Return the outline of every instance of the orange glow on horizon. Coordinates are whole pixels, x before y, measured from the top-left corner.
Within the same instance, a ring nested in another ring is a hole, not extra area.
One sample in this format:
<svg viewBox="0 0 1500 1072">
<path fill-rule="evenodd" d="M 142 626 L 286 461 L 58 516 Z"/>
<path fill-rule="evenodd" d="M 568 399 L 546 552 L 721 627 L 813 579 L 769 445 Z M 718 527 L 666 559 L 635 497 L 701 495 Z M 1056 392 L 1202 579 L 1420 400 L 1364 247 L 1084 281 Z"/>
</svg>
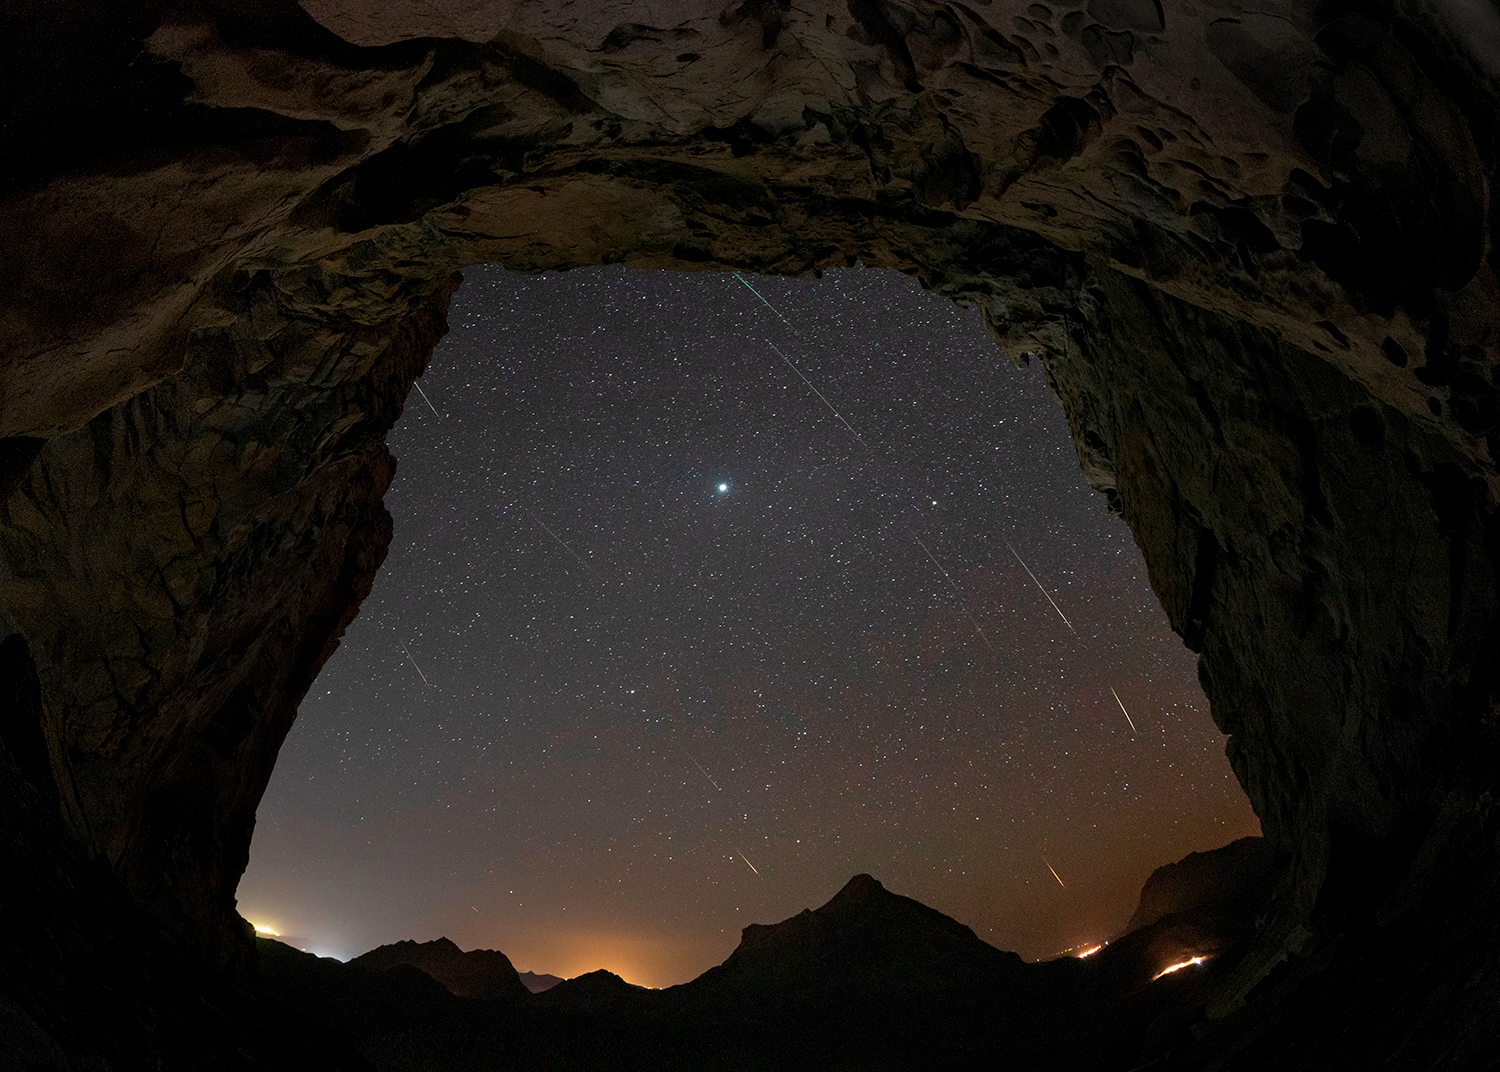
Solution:
<svg viewBox="0 0 1500 1072">
<path fill-rule="evenodd" d="M 676 936 L 633 933 L 623 934 L 584 928 L 533 927 L 508 933 L 489 947 L 504 949 L 518 970 L 551 974 L 568 980 L 603 968 L 632 984 L 652 988 L 662 988 L 685 981 L 681 964 L 684 954 L 693 948 Z"/>
<path fill-rule="evenodd" d="M 1084 959 L 1102 950 L 1107 943 L 1099 943 L 1077 954 L 1077 959 Z"/>
</svg>

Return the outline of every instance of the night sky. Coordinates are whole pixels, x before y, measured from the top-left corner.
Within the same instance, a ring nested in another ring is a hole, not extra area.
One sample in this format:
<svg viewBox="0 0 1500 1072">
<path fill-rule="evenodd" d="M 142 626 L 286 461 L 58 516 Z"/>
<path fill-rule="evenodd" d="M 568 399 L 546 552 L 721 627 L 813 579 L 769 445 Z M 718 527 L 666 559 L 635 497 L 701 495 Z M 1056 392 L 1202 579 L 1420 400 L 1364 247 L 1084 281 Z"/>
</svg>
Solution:
<svg viewBox="0 0 1500 1072">
<path fill-rule="evenodd" d="M 1088 487 L 1039 367 L 1018 371 L 983 332 L 978 317 L 895 273 L 848 268 L 813 281 L 747 277 L 769 305 L 731 274 L 598 269 L 524 278 L 490 266 L 470 270 L 449 314 L 452 326 L 389 440 L 400 467 L 387 499 L 396 535 L 373 592 L 303 704 L 262 804 L 239 909 L 249 919 L 314 952 L 345 957 L 403 937 L 505 951 L 520 969 L 571 976 L 603 966 L 646 986 L 686 981 L 727 957 L 747 923 L 772 923 L 823 903 L 858 872 L 953 916 L 990 943 L 1036 960 L 1119 930 L 1153 867 L 1260 829 L 1227 764 L 1189 653 L 1168 628 L 1128 529 Z"/>
</svg>

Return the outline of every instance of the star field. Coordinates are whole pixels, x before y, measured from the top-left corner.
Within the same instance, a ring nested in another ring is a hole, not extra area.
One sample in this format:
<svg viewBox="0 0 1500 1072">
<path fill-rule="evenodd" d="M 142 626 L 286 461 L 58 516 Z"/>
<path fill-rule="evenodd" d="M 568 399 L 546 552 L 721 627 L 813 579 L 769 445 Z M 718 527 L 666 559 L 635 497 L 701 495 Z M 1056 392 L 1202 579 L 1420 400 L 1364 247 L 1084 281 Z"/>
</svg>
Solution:
<svg viewBox="0 0 1500 1072">
<path fill-rule="evenodd" d="M 992 943 L 1036 959 L 1120 928 L 1151 868 L 1258 830 L 1197 686 L 1194 659 L 1168 629 L 1128 530 L 1082 480 L 1064 422 L 1037 368 L 1017 371 L 984 333 L 976 316 L 892 273 L 846 268 L 817 281 L 747 278 L 764 301 L 732 275 L 600 269 L 526 278 L 489 266 L 471 270 L 450 311 L 451 328 L 389 440 L 400 467 L 387 499 L 396 534 L 371 596 L 303 704 L 262 804 L 240 911 L 313 950 L 347 957 L 384 942 L 449 936 L 464 948 L 500 948 L 521 968 L 567 976 L 604 966 L 646 986 L 682 982 L 723 960 L 747 923 L 771 923 L 825 901 L 859 871 L 955 917 Z"/>
</svg>

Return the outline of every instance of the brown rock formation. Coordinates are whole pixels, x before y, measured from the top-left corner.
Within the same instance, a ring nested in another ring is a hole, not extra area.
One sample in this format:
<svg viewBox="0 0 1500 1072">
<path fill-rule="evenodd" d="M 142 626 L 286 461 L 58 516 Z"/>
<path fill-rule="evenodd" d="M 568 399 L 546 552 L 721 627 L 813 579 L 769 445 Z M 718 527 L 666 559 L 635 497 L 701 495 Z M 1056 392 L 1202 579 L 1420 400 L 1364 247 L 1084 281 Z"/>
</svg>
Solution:
<svg viewBox="0 0 1500 1072">
<path fill-rule="evenodd" d="M 0 664 L 20 702 L 0 728 L 12 768 L 56 807 L 69 836 L 170 927 L 227 963 L 250 949 L 232 906 L 257 803 L 298 702 L 366 592 L 389 533 L 380 498 L 392 471 L 382 438 L 439 334 L 455 268 L 484 259 L 525 270 L 603 263 L 800 273 L 857 259 L 914 273 L 932 290 L 973 303 L 1013 357 L 1037 350 L 1071 425 L 1085 472 L 1131 525 L 1171 622 L 1193 649 L 1234 766 L 1273 845 L 1293 859 L 1277 914 L 1237 993 L 1312 935 L 1398 919 L 1493 841 L 1500 457 L 1500 225 L 1494 208 L 1500 20 L 1484 5 L 1405 0 L 1374 10 L 1171 0 L 966 4 L 859 0 L 797 8 L 781 0 L 723 6 L 402 2 L 214 3 L 85 11 L 42 3 L 0 17 L 0 491 Z"/>
<path fill-rule="evenodd" d="M 148 907 L 225 960 L 246 949 L 234 913 L 234 891 L 247 860 L 255 810 L 300 700 L 363 598 L 384 555 L 391 524 L 380 500 L 395 469 L 382 441 L 412 380 L 442 333 L 449 281 L 412 285 L 409 301 L 382 279 L 364 304 L 388 317 L 370 324 L 329 302 L 327 278 L 317 269 L 275 277 L 263 273 L 242 280 L 243 315 L 227 327 L 199 330 L 188 343 L 189 366 L 176 376 L 106 411 L 77 433 L 49 440 L 0 511 L 0 597 L 41 683 L 40 719 L 61 812 L 70 831 Z M 358 294 L 358 274 L 344 274 L 338 286 Z"/>
</svg>

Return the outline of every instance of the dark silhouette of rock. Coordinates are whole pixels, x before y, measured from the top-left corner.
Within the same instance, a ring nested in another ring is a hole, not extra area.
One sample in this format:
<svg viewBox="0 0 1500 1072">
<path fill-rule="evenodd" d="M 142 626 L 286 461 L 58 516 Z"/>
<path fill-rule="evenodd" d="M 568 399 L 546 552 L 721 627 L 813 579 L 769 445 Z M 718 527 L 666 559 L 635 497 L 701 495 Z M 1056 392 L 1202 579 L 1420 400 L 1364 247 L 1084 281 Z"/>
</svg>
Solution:
<svg viewBox="0 0 1500 1072">
<path fill-rule="evenodd" d="M 173 729 L 174 749 L 104 745 L 91 735 L 103 724 L 83 718 L 48 722 L 69 759 L 53 793 L 64 825 L 92 854 L 103 855 L 131 895 L 211 957 L 226 965 L 249 956 L 245 928 L 234 912 L 236 885 L 247 861 L 254 815 L 275 755 L 317 670 L 331 654 L 385 556 L 391 522 L 381 501 L 396 464 L 382 443 L 409 382 L 443 332 L 449 283 L 416 285 L 405 299 L 383 283 L 377 285 L 390 305 L 383 329 L 369 322 L 326 325 L 284 291 L 263 278 L 240 293 L 257 310 L 257 326 L 199 332 L 193 367 L 97 417 L 88 435 L 56 438 L 42 452 L 54 477 L 95 489 L 80 498 L 36 481 L 36 467 L 0 512 L 7 614 L 31 622 L 15 655 L 19 672 L 36 676 L 40 704 L 55 711 L 92 709 Z M 342 355 L 330 364 L 322 359 L 331 344 Z"/>
<path fill-rule="evenodd" d="M 1285 877 L 1249 954 L 1211 1006 L 1222 1028 L 1255 1021 L 1254 1061 L 1302 1061 L 1289 994 L 1338 994 L 1329 979 L 1369 985 L 1365 1000 L 1335 1006 L 1358 1044 L 1404 1022 L 1414 1069 L 1464 1048 L 1500 1001 L 1500 961 L 1468 950 L 1500 948 L 1487 906 L 1499 883 L 1500 789 L 1500 511 L 1500 211 L 1495 211 L 1500 20 L 1489 6 L 1432 0 L 1383 6 L 1087 3 L 748 5 L 658 28 L 644 7 L 417 3 L 195 4 L 10 7 L 0 24 L 0 695 L 17 697 L 0 729 L 7 755 L 8 822 L 42 858 L 93 861 L 72 871 L 0 866 L 0 903 L 128 900 L 232 987 L 254 985 L 256 955 L 233 901 L 262 791 L 300 700 L 367 592 L 388 541 L 386 432 L 438 339 L 457 268 L 490 259 L 523 271 L 597 264 L 801 273 L 855 261 L 912 272 L 932 291 L 973 305 L 1006 353 L 1038 356 L 1069 422 L 1084 473 L 1131 528 L 1170 623 L 1196 653 L 1214 718 Z M 81 971 L 75 958 L 17 952 L 5 993 L 65 1052 L 106 1018 L 29 979 Z M 1414 979 L 1447 1002 L 1394 999 Z M 151 1053 L 147 1027 L 120 1031 Z"/>
<path fill-rule="evenodd" d="M 457 996 L 490 999 L 520 1000 L 530 992 L 509 959 L 502 953 L 491 950 L 462 951 L 446 937 L 425 943 L 403 941 L 379 947 L 356 958 L 349 963 L 368 970 L 377 971 L 404 965 L 416 968 L 424 972 Z"/>
<path fill-rule="evenodd" d="M 230 1072 L 258 1072 L 265 1069 L 321 1068 L 334 1072 L 369 1072 L 370 1067 L 351 1038 L 328 1028 L 316 1011 L 281 1002 L 252 979 L 227 977 L 195 950 L 176 941 L 151 914 L 134 902 L 98 861 L 90 860 L 61 830 L 54 797 L 37 790 L 13 760 L 8 743 L 0 739 L 0 811 L 8 817 L 0 832 L 0 901 L 9 922 L 0 936 L 0 1069 L 45 1072 L 54 1070 L 221 1069 Z M 11 696 L 0 697 L 0 720 L 16 712 L 3 708 Z"/>
<path fill-rule="evenodd" d="M 1139 904 L 1125 928 L 1127 933 L 1152 925 L 1165 917 L 1198 909 L 1225 909 L 1251 915 L 1269 900 L 1279 873 L 1272 853 L 1264 838 L 1246 837 L 1214 850 L 1192 853 L 1180 861 L 1162 866 L 1151 874 L 1142 891 Z"/>
<path fill-rule="evenodd" d="M 457 996 L 422 970 L 404 963 L 381 969 L 371 969 L 305 953 L 270 938 L 256 938 L 259 961 L 270 993 L 277 999 L 314 1017 L 331 1037 L 352 1039 L 360 1054 L 376 1071 L 464 1066 L 461 1062 L 474 1055 L 491 1034 L 502 1036 L 509 1025 L 504 1015 L 505 1002 L 485 1002 Z"/>
<path fill-rule="evenodd" d="M 1018 978 L 1024 963 L 1016 954 L 1002 952 L 978 939 L 971 929 L 912 899 L 892 894 L 868 874 L 854 877 L 829 903 L 776 924 L 746 926 L 739 945 L 724 963 L 675 991 L 688 998 L 722 1005 L 747 1002 L 766 1016 L 806 1015 L 815 1020 L 831 1014 L 830 1006 L 846 1006 L 851 1016 L 868 1017 L 884 1006 L 908 1006 L 915 1000 L 942 1004 L 965 1001 L 962 992 L 978 984 L 987 989 L 1004 988 Z"/>
<path fill-rule="evenodd" d="M 653 993 L 647 988 L 629 983 L 614 973 L 600 969 L 560 982 L 537 996 L 539 1008 L 596 1014 L 623 1019 L 636 1014 L 646 1007 L 645 996 Z"/>
<path fill-rule="evenodd" d="M 1189 904 L 1089 957 L 1030 965 L 981 941 L 968 928 L 914 900 L 891 893 L 869 875 L 856 876 L 829 903 L 773 925 L 750 925 L 728 960 L 688 983 L 658 991 L 632 985 L 607 970 L 590 972 L 520 1001 L 481 1002 L 460 997 L 410 965 L 417 960 L 449 964 L 460 954 L 450 942 L 396 943 L 342 964 L 309 956 L 261 938 L 262 960 L 276 995 L 319 1016 L 330 1028 L 353 1038 L 374 1066 L 391 1070 L 467 1067 L 613 1069 L 744 1068 L 813 1069 L 984 1068 L 1105 1070 L 1173 1056 L 1173 1046 L 1202 1028 L 1204 995 L 1244 949 L 1266 897 L 1257 875 L 1246 873 L 1247 888 L 1234 889 L 1235 869 L 1226 868 L 1213 905 Z M 1163 977 L 1163 969 L 1195 957 L 1202 962 Z"/>
<path fill-rule="evenodd" d="M 519 973 L 519 978 L 528 991 L 534 994 L 544 992 L 561 983 L 564 979 L 550 974 L 527 971 Z"/>
<path fill-rule="evenodd" d="M 714 1026 L 711 1047 L 703 1047 L 705 1060 L 714 1049 L 752 1053 L 768 1049 L 809 1068 L 845 1060 L 865 1067 L 887 1060 L 933 1062 L 936 1066 L 982 1060 L 1000 1041 L 1029 1028 L 1024 1018 L 1046 1000 L 1044 991 L 1028 986 L 1024 961 L 980 941 L 969 928 L 909 898 L 890 893 L 870 875 L 858 875 L 828 903 L 777 924 L 746 926 L 739 945 L 725 962 L 692 981 L 664 992 L 662 999 L 680 1021 Z"/>
</svg>

